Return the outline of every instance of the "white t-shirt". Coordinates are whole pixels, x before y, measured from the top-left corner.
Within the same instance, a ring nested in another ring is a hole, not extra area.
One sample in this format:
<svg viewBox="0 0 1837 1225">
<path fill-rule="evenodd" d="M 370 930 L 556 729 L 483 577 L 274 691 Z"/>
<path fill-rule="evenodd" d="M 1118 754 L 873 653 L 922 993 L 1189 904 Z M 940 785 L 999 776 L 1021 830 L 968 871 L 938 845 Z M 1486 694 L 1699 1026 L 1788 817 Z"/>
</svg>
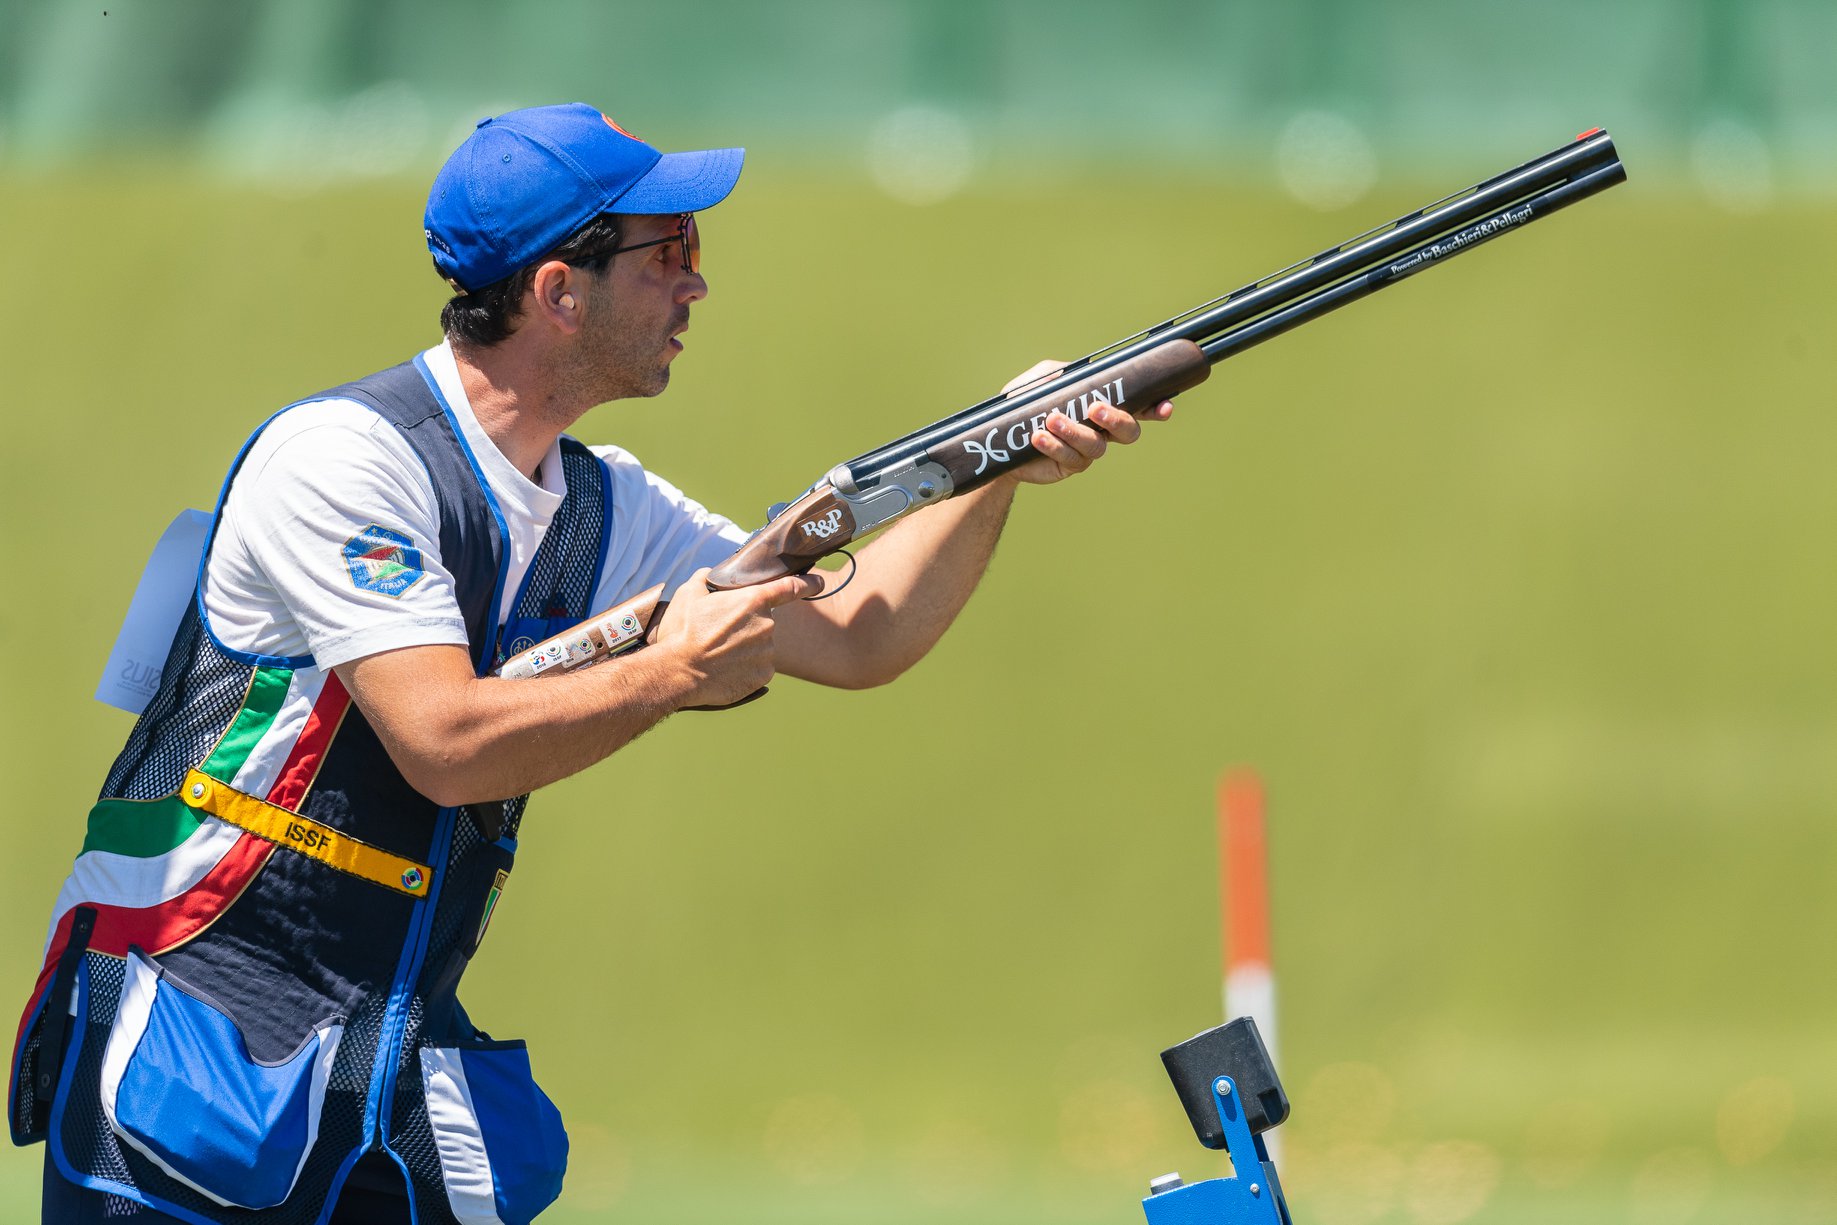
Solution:
<svg viewBox="0 0 1837 1225">
<path fill-rule="evenodd" d="M 204 605 L 217 640 L 238 651 L 297 659 L 309 655 L 321 669 L 406 645 L 468 644 L 452 578 L 439 557 L 439 509 L 424 464 L 399 431 L 368 407 L 350 400 L 325 400 L 288 409 L 267 426 L 250 449 L 231 487 L 204 572 Z M 706 510 L 616 446 L 592 447 L 611 476 L 611 528 L 608 553 L 591 610 L 602 611 L 661 581 L 669 594 L 698 568 L 724 561 L 747 537 L 732 521 Z M 509 563 L 498 621 L 509 617 L 517 591 L 567 490 L 557 442 L 539 467 L 540 485 L 515 470 L 472 415 L 450 348 L 444 342 L 423 355 L 505 518 Z"/>
</svg>

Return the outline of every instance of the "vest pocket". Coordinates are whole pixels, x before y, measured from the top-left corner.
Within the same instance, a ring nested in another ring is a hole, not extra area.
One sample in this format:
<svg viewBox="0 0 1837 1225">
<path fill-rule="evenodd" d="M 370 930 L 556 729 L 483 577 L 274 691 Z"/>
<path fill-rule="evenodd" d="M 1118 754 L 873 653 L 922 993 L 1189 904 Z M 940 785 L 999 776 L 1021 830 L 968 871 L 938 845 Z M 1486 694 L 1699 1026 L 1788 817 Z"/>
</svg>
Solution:
<svg viewBox="0 0 1837 1225">
<path fill-rule="evenodd" d="M 569 1146 L 558 1110 L 533 1079 L 524 1043 L 479 1041 L 456 1047 L 422 1047 L 420 1061 L 427 1110 L 442 1170 L 449 1205 L 461 1225 L 526 1225 L 560 1195 Z"/>
<path fill-rule="evenodd" d="M 327 1081 L 343 1030 L 342 1018 L 331 1018 L 317 1025 L 294 1054 L 276 1065 L 253 1060 L 234 1021 L 206 999 L 186 989 L 137 949 L 130 949 L 120 1005 L 103 1058 L 101 1104 L 113 1132 L 172 1177 L 221 1205 L 255 1209 L 276 1206 L 288 1197 L 316 1138 Z"/>
</svg>

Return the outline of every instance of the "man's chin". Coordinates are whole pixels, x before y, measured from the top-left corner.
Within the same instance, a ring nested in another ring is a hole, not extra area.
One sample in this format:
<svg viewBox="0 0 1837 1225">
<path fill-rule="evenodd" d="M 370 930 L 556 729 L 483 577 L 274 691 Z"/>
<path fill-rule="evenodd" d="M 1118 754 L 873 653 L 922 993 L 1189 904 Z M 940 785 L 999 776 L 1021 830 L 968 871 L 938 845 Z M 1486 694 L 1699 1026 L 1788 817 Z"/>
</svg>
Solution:
<svg viewBox="0 0 1837 1225">
<path fill-rule="evenodd" d="M 626 399 L 643 398 L 651 398 L 660 394 L 666 389 L 669 382 L 669 369 L 665 367 L 658 370 L 650 380 L 643 384 L 626 383 L 619 386 L 606 388 L 603 397 L 597 403 L 607 404 Z"/>
</svg>

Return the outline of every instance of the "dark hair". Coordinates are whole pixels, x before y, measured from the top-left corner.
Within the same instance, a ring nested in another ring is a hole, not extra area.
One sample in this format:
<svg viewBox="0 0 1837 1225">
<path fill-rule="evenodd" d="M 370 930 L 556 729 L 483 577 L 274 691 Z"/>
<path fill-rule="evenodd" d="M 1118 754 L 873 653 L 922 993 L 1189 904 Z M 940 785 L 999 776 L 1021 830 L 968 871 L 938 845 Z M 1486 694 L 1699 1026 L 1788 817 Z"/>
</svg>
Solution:
<svg viewBox="0 0 1837 1225">
<path fill-rule="evenodd" d="M 622 230 L 622 218 L 616 214 L 598 214 L 577 229 L 549 253 L 495 283 L 470 292 L 459 292 L 443 306 L 440 318 L 442 329 L 450 339 L 477 347 L 490 347 L 508 338 L 520 317 L 522 297 L 530 289 L 536 269 L 543 263 L 554 259 L 595 274 L 604 270 L 618 247 Z"/>
</svg>

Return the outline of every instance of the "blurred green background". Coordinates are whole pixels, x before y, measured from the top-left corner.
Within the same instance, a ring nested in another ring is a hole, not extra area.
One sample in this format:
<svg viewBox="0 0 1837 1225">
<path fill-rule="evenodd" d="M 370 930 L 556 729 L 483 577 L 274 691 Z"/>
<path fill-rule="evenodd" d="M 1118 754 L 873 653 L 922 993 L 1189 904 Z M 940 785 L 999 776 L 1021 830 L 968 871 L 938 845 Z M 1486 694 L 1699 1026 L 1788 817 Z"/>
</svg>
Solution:
<svg viewBox="0 0 1837 1225">
<path fill-rule="evenodd" d="M 781 681 L 770 700 L 726 715 L 684 715 L 536 802 L 522 859 L 465 998 L 493 1034 L 525 1036 L 576 1145 L 566 1194 L 544 1222 L 1132 1222 L 1149 1176 L 1223 1168 L 1192 1143 L 1155 1052 L 1219 1019 L 1213 783 L 1226 765 L 1251 764 L 1268 784 L 1283 1072 L 1295 1101 L 1283 1167 L 1297 1221 L 1318 1224 L 1837 1221 L 1837 901 L 1837 583 L 1826 555 L 1837 512 L 1837 302 L 1837 7 L 1819 2 L 1354 2 L 551 4 L 0 0 L 0 318 L 9 427 L 0 769 L 11 803 L 0 970 L 22 1001 L 83 814 L 131 721 L 88 697 L 148 547 L 179 507 L 208 505 L 234 448 L 273 407 L 433 344 L 441 294 L 417 230 L 428 178 L 477 117 L 517 105 L 585 98 L 663 148 L 748 145 L 742 188 L 704 222 L 711 293 L 663 399 L 602 409 L 581 424 L 745 523 L 849 455 L 975 400 L 1042 355 L 1073 356 L 1548 149 L 1595 123 L 1613 129 L 1633 181 L 1586 206 L 1227 364 L 1142 446 L 1081 481 L 1024 495 L 985 587 L 935 655 L 890 689 L 842 695 Z M 0 1156 L 5 1219 L 35 1219 L 37 1148 Z"/>
</svg>

